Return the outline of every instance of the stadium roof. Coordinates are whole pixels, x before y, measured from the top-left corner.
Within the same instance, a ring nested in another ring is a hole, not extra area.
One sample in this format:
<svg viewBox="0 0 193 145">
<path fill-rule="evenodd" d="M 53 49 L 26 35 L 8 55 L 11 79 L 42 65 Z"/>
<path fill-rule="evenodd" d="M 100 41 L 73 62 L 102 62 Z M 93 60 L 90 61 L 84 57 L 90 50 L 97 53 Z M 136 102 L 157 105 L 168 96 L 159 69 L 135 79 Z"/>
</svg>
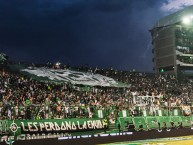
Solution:
<svg viewBox="0 0 193 145">
<path fill-rule="evenodd" d="M 171 14 L 165 17 L 164 17 L 157 22 L 153 27 L 153 28 L 165 26 L 174 24 L 180 22 L 182 22 L 182 19 L 187 16 L 193 16 L 193 5 L 191 6 L 190 6 L 184 9 Z"/>
</svg>

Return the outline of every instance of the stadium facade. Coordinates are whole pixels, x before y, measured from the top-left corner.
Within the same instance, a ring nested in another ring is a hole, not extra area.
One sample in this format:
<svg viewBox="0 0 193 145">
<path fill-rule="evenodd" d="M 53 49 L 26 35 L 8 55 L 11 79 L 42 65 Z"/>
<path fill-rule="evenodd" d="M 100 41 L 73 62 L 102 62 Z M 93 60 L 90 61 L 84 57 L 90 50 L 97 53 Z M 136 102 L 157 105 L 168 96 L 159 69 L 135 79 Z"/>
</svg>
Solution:
<svg viewBox="0 0 193 145">
<path fill-rule="evenodd" d="M 178 78 L 181 78 L 185 76 L 189 76 L 193 75 L 193 6 L 191 6 L 179 11 L 174 13 L 165 17 L 164 17 L 157 22 L 150 31 L 151 32 L 153 49 L 152 50 L 153 56 L 154 56 L 152 60 L 154 64 L 154 68 L 155 72 L 160 73 L 167 72 L 175 74 Z"/>
</svg>

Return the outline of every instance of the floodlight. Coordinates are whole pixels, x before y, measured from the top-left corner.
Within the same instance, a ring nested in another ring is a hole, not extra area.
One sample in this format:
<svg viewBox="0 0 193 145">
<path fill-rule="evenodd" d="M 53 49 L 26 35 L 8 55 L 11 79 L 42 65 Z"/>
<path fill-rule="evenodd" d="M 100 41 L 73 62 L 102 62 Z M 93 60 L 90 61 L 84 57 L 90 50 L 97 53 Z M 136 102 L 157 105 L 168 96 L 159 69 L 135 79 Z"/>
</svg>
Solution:
<svg viewBox="0 0 193 145">
<path fill-rule="evenodd" d="M 59 66 L 62 64 L 60 62 L 55 62 L 57 63 L 54 65 Z"/>
<path fill-rule="evenodd" d="M 191 23 L 191 17 L 184 17 L 182 20 L 183 25 L 184 24 L 188 24 L 187 25 Z"/>
</svg>

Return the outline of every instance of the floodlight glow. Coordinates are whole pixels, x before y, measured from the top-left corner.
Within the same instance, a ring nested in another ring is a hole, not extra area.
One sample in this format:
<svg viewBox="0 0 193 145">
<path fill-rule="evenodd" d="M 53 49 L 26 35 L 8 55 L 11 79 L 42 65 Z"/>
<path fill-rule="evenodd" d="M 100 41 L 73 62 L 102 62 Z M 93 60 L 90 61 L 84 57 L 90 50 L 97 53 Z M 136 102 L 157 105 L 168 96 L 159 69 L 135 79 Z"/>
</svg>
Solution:
<svg viewBox="0 0 193 145">
<path fill-rule="evenodd" d="M 61 64 L 62 63 L 58 62 L 54 65 L 58 66 L 61 65 Z"/>
<path fill-rule="evenodd" d="M 190 24 L 191 22 L 191 18 L 189 17 L 184 17 L 182 20 L 183 24 Z"/>
</svg>

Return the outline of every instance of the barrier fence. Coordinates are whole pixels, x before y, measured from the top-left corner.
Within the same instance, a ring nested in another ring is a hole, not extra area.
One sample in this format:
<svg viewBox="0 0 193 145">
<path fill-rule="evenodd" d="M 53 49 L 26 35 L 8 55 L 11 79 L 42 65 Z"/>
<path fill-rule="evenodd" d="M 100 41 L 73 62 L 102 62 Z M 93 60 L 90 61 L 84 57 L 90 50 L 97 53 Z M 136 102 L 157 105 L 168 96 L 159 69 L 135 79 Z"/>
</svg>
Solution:
<svg viewBox="0 0 193 145">
<path fill-rule="evenodd" d="M 62 134 L 63 136 L 79 132 L 81 134 L 90 131 L 94 134 L 98 131 L 102 132 L 111 131 L 110 126 L 114 125 L 114 129 L 118 130 L 119 132 L 124 131 L 138 131 L 142 130 L 146 131 L 151 130 L 156 130 L 160 131 L 165 130 L 169 131 L 176 128 L 191 128 L 193 125 L 193 119 L 192 110 L 191 106 L 171 107 L 159 107 L 152 112 L 150 107 L 139 106 L 135 106 L 134 110 L 124 109 L 119 111 L 115 109 L 109 113 L 108 110 L 102 109 L 98 109 L 94 110 L 93 114 L 95 114 L 90 118 L 86 117 L 82 118 L 74 118 L 52 119 L 42 119 L 40 118 L 35 120 L 33 119 L 8 119 L 0 120 L 0 136 L 7 135 L 15 137 L 20 137 L 28 135 L 29 136 L 33 135 L 37 136 L 52 135 L 58 135 Z M 114 123 L 112 120 L 113 118 L 115 121 Z M 114 114 L 114 116 L 110 115 Z"/>
</svg>

